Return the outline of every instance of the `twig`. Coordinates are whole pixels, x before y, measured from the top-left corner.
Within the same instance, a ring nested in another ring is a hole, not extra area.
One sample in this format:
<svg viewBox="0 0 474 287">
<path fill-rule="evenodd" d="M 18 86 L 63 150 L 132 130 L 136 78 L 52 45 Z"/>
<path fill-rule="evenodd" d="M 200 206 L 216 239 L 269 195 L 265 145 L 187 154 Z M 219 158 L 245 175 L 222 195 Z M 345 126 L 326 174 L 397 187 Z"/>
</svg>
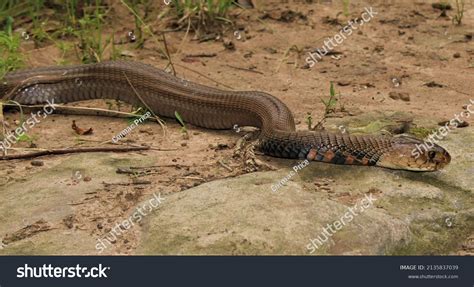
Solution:
<svg viewBox="0 0 474 287">
<path fill-rule="evenodd" d="M 103 116 L 107 117 L 128 118 L 133 118 L 139 116 L 138 114 L 124 112 L 105 109 L 74 106 L 64 106 L 55 104 L 55 108 L 54 113 L 63 114 L 85 115 L 88 116 Z M 37 110 L 45 108 L 43 105 L 20 105 L 4 103 L 3 106 L 14 106 L 12 107 L 18 106 L 26 110 Z M 157 121 L 155 118 L 151 118 L 148 120 Z"/>
<path fill-rule="evenodd" d="M 227 85 L 221 83 L 212 79 L 213 78 L 208 77 L 205 75 L 197 71 L 182 65 L 175 63 L 175 65 L 188 70 L 193 72 L 213 82 L 219 85 L 221 85 L 228 88 L 232 90 L 234 90 L 235 89 Z"/>
<path fill-rule="evenodd" d="M 165 33 L 160 34 L 162 35 L 165 51 L 168 60 L 168 64 L 165 68 L 165 69 L 169 66 L 171 66 L 172 71 L 174 76 L 176 76 L 176 72 L 174 66 L 172 62 L 170 53 L 169 52 L 165 35 Z"/>
<path fill-rule="evenodd" d="M 187 38 L 188 34 L 190 30 L 191 22 L 190 18 L 188 18 L 188 26 L 184 36 L 181 42 L 177 52 L 175 53 L 178 54 L 181 52 L 183 44 L 184 44 L 184 42 Z"/>
<path fill-rule="evenodd" d="M 145 180 L 133 180 L 132 182 L 124 183 L 111 183 L 101 182 L 106 186 L 125 186 L 136 185 L 147 184 L 151 184 L 151 181 Z"/>
<path fill-rule="evenodd" d="M 163 136 L 167 135 L 166 134 L 166 130 L 165 126 L 163 122 L 153 111 L 147 104 L 140 95 L 131 82 L 125 72 L 123 72 L 123 73 L 129 84 L 133 90 L 136 95 L 145 107 L 152 113 L 154 117 L 163 129 Z"/>
<path fill-rule="evenodd" d="M 12 155 L 8 155 L 0 157 L 0 161 L 1 160 L 26 159 L 48 155 L 56 155 L 76 153 L 102 152 L 119 152 L 138 151 L 149 150 L 150 147 L 145 146 L 143 147 L 86 147 L 82 148 L 60 149 L 52 149 L 35 152 L 24 154 Z"/>
<path fill-rule="evenodd" d="M 235 68 L 234 69 L 246 71 L 256 73 L 261 74 L 263 75 L 264 73 L 259 71 L 246 68 L 243 68 L 234 66 L 227 64 L 225 65 L 231 68 Z"/>
<path fill-rule="evenodd" d="M 183 179 L 187 179 L 200 180 L 205 181 L 205 179 L 200 177 L 186 176 L 182 177 L 178 177 L 178 178 Z"/>
<path fill-rule="evenodd" d="M 132 166 L 128 168 L 133 169 L 147 169 L 163 167 L 180 167 L 178 168 L 185 167 L 192 167 L 188 165 L 174 164 L 165 164 L 163 165 L 157 165 L 141 167 L 134 167 Z"/>
<path fill-rule="evenodd" d="M 226 164 L 221 160 L 218 161 L 219 164 L 230 172 L 233 172 L 233 169 Z"/>
<path fill-rule="evenodd" d="M 187 54 L 184 56 L 188 58 L 199 57 L 215 57 L 218 55 L 215 53 L 200 53 L 196 54 Z"/>
</svg>

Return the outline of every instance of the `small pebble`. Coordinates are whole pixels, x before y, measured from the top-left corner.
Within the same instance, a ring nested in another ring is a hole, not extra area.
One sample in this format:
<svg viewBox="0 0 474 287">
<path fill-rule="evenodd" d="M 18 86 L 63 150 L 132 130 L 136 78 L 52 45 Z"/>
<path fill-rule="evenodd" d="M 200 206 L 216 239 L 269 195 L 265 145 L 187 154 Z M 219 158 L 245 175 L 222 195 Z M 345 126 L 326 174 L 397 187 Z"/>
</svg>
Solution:
<svg viewBox="0 0 474 287">
<path fill-rule="evenodd" d="M 406 102 L 410 101 L 410 97 L 408 93 L 404 92 L 395 92 L 393 91 L 389 93 L 389 97 L 395 100 L 399 100 L 408 101 Z"/>
<path fill-rule="evenodd" d="M 39 160 L 33 160 L 32 162 L 31 160 L 31 165 L 34 166 L 43 166 L 44 164 L 44 162 Z"/>
<path fill-rule="evenodd" d="M 457 52 L 453 54 L 453 57 L 456 58 L 460 58 L 461 56 L 462 55 L 458 52 Z"/>
</svg>

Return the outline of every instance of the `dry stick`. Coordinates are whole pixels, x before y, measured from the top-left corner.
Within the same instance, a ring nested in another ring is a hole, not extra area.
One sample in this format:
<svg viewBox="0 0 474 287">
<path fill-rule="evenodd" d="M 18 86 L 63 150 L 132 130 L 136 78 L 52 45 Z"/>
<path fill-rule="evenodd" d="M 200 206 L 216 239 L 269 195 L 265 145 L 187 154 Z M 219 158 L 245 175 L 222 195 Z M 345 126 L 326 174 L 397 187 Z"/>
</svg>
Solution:
<svg viewBox="0 0 474 287">
<path fill-rule="evenodd" d="M 124 75 L 129 84 L 133 90 L 135 94 L 146 108 L 150 111 L 162 128 L 163 132 L 163 136 L 167 135 L 166 134 L 166 128 L 163 122 L 153 111 L 147 104 L 139 94 L 129 79 L 125 72 L 123 72 Z"/>
<path fill-rule="evenodd" d="M 177 52 L 175 53 L 178 54 L 181 52 L 182 48 L 182 47 L 184 44 L 184 42 L 187 38 L 188 34 L 190 30 L 191 22 L 190 18 L 188 18 L 188 26 L 185 34 L 181 42 Z"/>
<path fill-rule="evenodd" d="M 187 58 L 195 58 L 202 57 L 206 58 L 215 57 L 218 55 L 215 53 L 201 53 L 197 54 L 188 54 L 184 56 Z"/>
<path fill-rule="evenodd" d="M 150 150 L 161 151 L 176 151 L 180 149 L 178 148 L 159 148 L 153 146 L 153 145 L 149 145 L 151 146 L 148 146 Z M 119 145 L 121 144 L 114 143 L 110 140 L 108 140 L 106 141 L 100 142 L 99 145 L 110 144 L 115 145 Z M 129 143 L 126 145 L 130 146 L 135 147 L 141 147 L 141 145 L 139 145 Z"/>
<path fill-rule="evenodd" d="M 208 77 L 205 75 L 195 70 L 179 64 L 175 63 L 175 65 L 188 70 L 193 72 L 213 82 L 219 85 L 221 85 L 228 88 L 232 90 L 234 90 L 235 89 L 227 85 L 221 83 L 212 79 L 213 78 Z"/>
<path fill-rule="evenodd" d="M 219 160 L 218 162 L 219 164 L 230 172 L 233 172 L 233 169 L 222 161 L 223 160 Z"/>
<path fill-rule="evenodd" d="M 41 156 L 50 155 L 56 155 L 76 153 L 100 152 L 117 152 L 138 151 L 149 150 L 150 147 L 145 146 L 143 147 L 92 147 L 82 148 L 60 149 L 52 149 L 29 153 L 28 154 L 10 155 L 0 157 L 0 160 L 27 159 Z"/>
<path fill-rule="evenodd" d="M 246 68 L 243 68 L 234 66 L 227 64 L 225 65 L 231 68 L 235 68 L 234 69 L 246 71 L 260 74 L 264 74 L 264 73 L 259 71 Z"/>
<path fill-rule="evenodd" d="M 55 109 L 54 113 L 59 113 L 79 115 L 94 116 L 116 117 L 119 118 L 133 118 L 138 116 L 137 114 L 124 112 L 105 109 L 97 108 L 93 108 L 77 106 L 64 106 L 55 104 Z M 35 110 L 42 109 L 45 107 L 42 105 L 24 105 L 6 104 L 5 102 L 4 106 L 18 106 L 26 110 Z M 153 117 L 152 121 L 157 121 Z"/>
<path fill-rule="evenodd" d="M 165 51 L 166 55 L 168 59 L 168 64 L 165 68 L 165 70 L 169 67 L 167 66 L 171 66 L 172 71 L 174 76 L 176 76 L 176 72 L 174 66 L 172 62 L 170 53 L 169 52 L 165 35 L 165 33 L 160 34 L 162 35 Z"/>
</svg>

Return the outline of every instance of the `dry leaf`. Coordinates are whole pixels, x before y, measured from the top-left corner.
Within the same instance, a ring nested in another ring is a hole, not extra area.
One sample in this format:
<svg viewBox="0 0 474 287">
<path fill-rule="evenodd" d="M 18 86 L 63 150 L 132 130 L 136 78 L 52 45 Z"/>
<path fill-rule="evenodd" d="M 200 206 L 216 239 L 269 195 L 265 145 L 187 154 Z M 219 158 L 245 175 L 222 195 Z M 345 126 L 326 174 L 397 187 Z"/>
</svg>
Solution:
<svg viewBox="0 0 474 287">
<path fill-rule="evenodd" d="M 76 125 L 75 120 L 73 120 L 72 123 L 72 129 L 79 135 L 89 135 L 93 133 L 93 129 L 91 128 L 90 128 L 86 130 L 81 128 Z"/>
</svg>

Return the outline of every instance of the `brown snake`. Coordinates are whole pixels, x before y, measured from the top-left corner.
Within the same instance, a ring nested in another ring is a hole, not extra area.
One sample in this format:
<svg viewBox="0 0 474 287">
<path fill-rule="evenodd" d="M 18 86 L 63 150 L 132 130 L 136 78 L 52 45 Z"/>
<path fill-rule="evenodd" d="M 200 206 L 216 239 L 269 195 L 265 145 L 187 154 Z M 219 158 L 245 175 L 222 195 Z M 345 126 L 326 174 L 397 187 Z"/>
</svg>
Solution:
<svg viewBox="0 0 474 287">
<path fill-rule="evenodd" d="M 372 165 L 389 168 L 417 171 L 432 171 L 440 169 L 450 162 L 450 156 L 446 150 L 437 145 L 415 153 L 416 145 L 422 145 L 423 141 L 407 136 L 396 137 L 371 135 L 359 136 L 320 131 L 295 131 L 294 118 L 286 105 L 274 96 L 263 92 L 253 91 L 226 91 L 182 80 L 154 67 L 136 62 L 113 61 L 96 64 L 37 68 L 7 73 L 0 85 L 0 98 L 13 100 L 25 105 L 43 104 L 52 99 L 57 103 L 64 103 L 94 99 L 116 99 L 136 105 L 142 105 L 137 93 L 154 113 L 166 117 L 174 117 L 176 110 L 184 121 L 200 127 L 212 129 L 232 129 L 235 125 L 260 127 L 259 149 L 267 155 L 285 158 L 301 158 L 338 164 Z"/>
</svg>

